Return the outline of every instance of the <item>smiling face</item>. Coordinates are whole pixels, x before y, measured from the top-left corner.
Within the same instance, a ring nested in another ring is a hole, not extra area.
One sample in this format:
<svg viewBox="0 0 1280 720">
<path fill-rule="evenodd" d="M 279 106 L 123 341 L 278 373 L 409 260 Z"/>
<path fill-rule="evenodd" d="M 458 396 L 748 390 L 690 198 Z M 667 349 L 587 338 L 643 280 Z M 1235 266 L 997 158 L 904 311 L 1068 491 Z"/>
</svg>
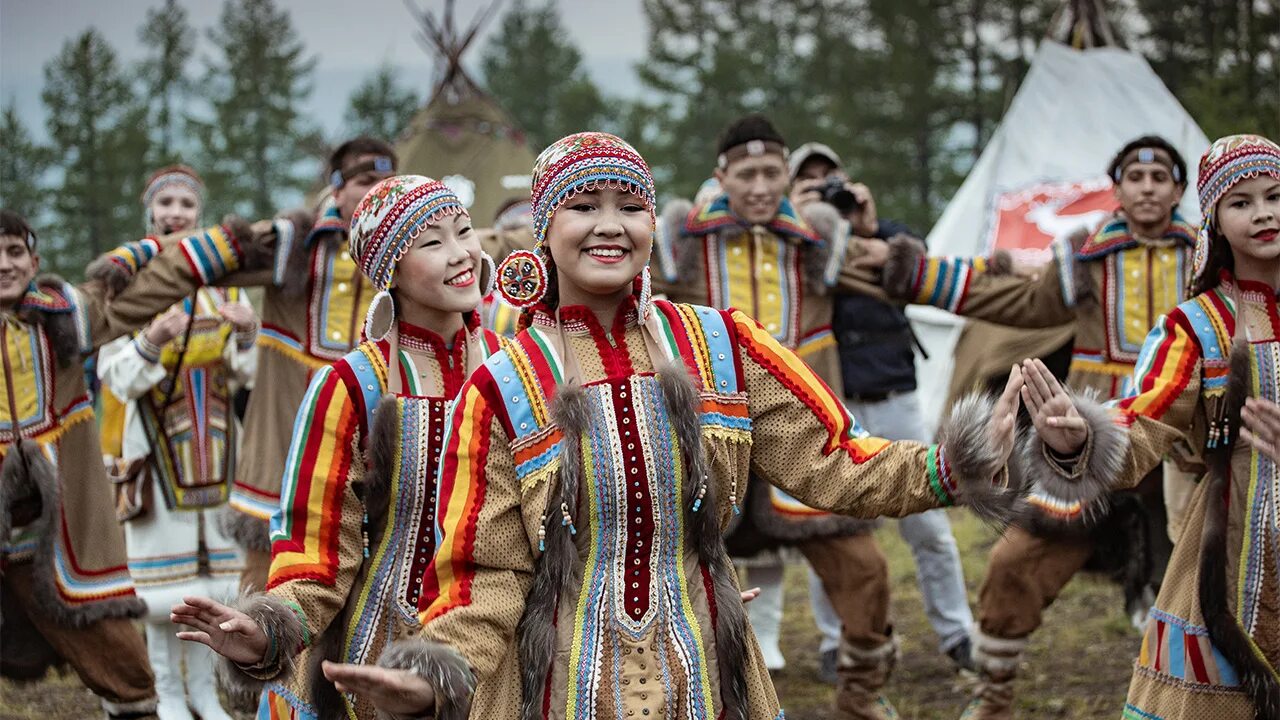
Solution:
<svg viewBox="0 0 1280 720">
<path fill-rule="evenodd" d="M 754 224 L 764 224 L 772 221 L 778 212 L 789 183 L 788 168 L 783 157 L 775 153 L 767 153 L 763 155 L 744 157 L 731 161 L 725 169 L 716 168 L 715 176 L 728 196 L 731 210 L 746 222 Z"/>
<path fill-rule="evenodd" d="M 480 302 L 481 247 L 478 233 L 472 228 L 470 219 L 465 213 L 447 217 L 438 224 L 426 227 L 396 266 L 393 287 L 402 315 L 412 317 L 422 313 L 413 313 L 414 309 L 439 313 L 460 313 L 474 310 Z"/>
<path fill-rule="evenodd" d="M 1231 248 L 1237 273 L 1241 272 L 1246 264 L 1274 264 L 1280 259 L 1280 180 L 1270 176 L 1261 176 L 1239 182 L 1228 191 L 1218 203 L 1215 212 L 1215 219 L 1219 232 L 1224 236 Z"/>
<path fill-rule="evenodd" d="M 170 183 L 155 194 L 148 207 L 151 219 L 151 232 L 162 235 L 190 230 L 196 226 L 200 212 L 200 198 L 192 189 L 177 183 Z"/>
<path fill-rule="evenodd" d="M 28 249 L 25 238 L 14 235 L 0 234 L 0 308 L 11 308 L 24 296 L 30 283 L 35 277 L 39 269 L 39 256 Z"/>
<path fill-rule="evenodd" d="M 1115 187 L 1115 194 L 1131 223 L 1141 229 L 1160 229 L 1171 221 L 1172 213 L 1185 189 L 1183 185 L 1174 181 L 1171 171 L 1163 164 L 1152 162 L 1134 162 L 1124 168 L 1120 181 Z"/>
<path fill-rule="evenodd" d="M 547 247 L 555 264 L 561 305 L 586 304 L 590 299 L 629 295 L 634 280 L 648 263 L 652 251 L 654 226 L 652 214 L 644 198 L 632 192 L 610 188 L 581 193 L 571 198 L 554 213 L 547 231 Z"/>
</svg>

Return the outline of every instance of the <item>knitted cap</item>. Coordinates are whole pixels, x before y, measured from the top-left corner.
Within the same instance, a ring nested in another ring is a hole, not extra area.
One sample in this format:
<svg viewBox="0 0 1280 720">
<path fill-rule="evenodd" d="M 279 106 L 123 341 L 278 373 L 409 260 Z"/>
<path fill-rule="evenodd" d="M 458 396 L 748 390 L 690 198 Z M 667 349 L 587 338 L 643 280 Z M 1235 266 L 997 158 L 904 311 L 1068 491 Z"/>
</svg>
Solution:
<svg viewBox="0 0 1280 720">
<path fill-rule="evenodd" d="M 358 205 L 352 217 L 348 239 L 350 251 L 358 266 L 379 291 L 390 289 L 397 263 L 412 246 L 414 241 L 424 228 L 438 223 L 447 216 L 468 214 L 455 193 L 441 182 L 419 175 L 401 175 L 384 179 L 371 188 Z"/>
<path fill-rule="evenodd" d="M 578 193 L 603 188 L 614 188 L 634 192 L 644 199 L 650 214 L 656 221 L 654 180 L 646 162 L 630 144 L 611 134 L 600 132 L 584 132 L 568 136 L 552 144 L 539 155 L 533 167 L 531 200 L 533 205 L 534 231 L 537 247 L 542 248 L 551 218 L 560 206 Z"/>
<path fill-rule="evenodd" d="M 1193 258 L 1192 276 L 1197 279 L 1206 267 L 1210 250 L 1212 229 L 1216 220 L 1216 205 L 1239 182 L 1264 175 L 1280 179 L 1280 146 L 1268 139 L 1258 135 L 1242 134 L 1227 136 L 1216 140 L 1203 155 L 1199 164 L 1198 191 L 1202 220 Z"/>
</svg>

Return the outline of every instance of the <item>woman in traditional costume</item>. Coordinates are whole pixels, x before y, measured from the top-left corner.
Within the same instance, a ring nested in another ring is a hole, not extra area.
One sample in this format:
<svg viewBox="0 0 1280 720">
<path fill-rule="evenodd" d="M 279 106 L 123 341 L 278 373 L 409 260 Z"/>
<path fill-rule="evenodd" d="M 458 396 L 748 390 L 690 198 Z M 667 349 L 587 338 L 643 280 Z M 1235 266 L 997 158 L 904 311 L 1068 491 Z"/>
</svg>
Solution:
<svg viewBox="0 0 1280 720">
<path fill-rule="evenodd" d="M 98 352 L 97 371 L 103 387 L 104 458 L 116 483 L 118 516 L 124 522 L 128 566 L 140 598 L 147 604 L 147 651 L 156 679 L 160 720 L 191 720 L 193 708 L 203 720 L 231 720 L 220 705 L 213 674 L 214 653 L 202 646 L 184 652 L 167 610 L 187 594 L 224 598 L 234 596 L 244 561 L 234 542 L 222 532 L 216 516 L 226 504 L 238 443 L 238 425 L 232 410 L 232 395 L 252 379 L 256 364 L 257 319 L 246 298 L 236 289 L 202 287 L 155 319 L 141 332 L 111 341 Z M 154 173 L 142 195 L 149 236 L 133 247 L 158 247 L 158 237 L 196 229 L 202 209 L 204 187 L 196 172 L 185 166 L 169 166 Z M 123 264 L 124 256 L 109 259 Z"/>
<path fill-rule="evenodd" d="M 377 291 L 365 321 L 365 340 L 354 351 L 314 376 L 298 414 L 287 463 L 281 508 L 272 520 L 272 563 L 266 592 L 248 596 L 235 609 L 195 596 L 173 608 L 173 620 L 194 629 L 177 636 L 209 645 L 229 659 L 224 673 L 239 691 L 261 691 L 258 718 L 374 718 L 370 700 L 338 694 L 319 671 L 322 660 L 352 663 L 396 662 L 395 641 L 418 634 L 418 618 L 434 597 L 424 576 L 435 548 L 436 469 L 446 438 L 446 418 L 467 376 L 500 346 L 496 335 L 480 327 L 477 309 L 492 272 L 467 212 L 451 189 L 430 178 L 405 174 L 375 184 L 356 209 L 349 234 L 351 255 Z"/>
<path fill-rule="evenodd" d="M 1275 672 L 1280 660 L 1280 505 L 1280 471 L 1272 444 L 1240 442 L 1261 435 L 1275 443 L 1269 419 L 1280 396 L 1280 311 L 1276 300 L 1280 281 L 1280 146 L 1257 135 L 1235 135 L 1216 140 L 1201 159 L 1198 183 L 1203 218 L 1194 255 L 1192 297 L 1162 318 L 1149 335 L 1139 357 L 1131 395 L 1115 403 L 1112 414 L 1083 411 L 1088 402 L 1065 392 L 1039 362 L 1023 363 L 1028 380 L 1024 391 L 1042 449 L 1027 456 L 1040 459 L 1033 477 L 1074 477 L 1087 484 L 1135 485 L 1184 434 L 1202 451 L 1211 470 L 1194 492 L 1162 586 L 1150 615 L 1122 717 L 1170 720 L 1280 718 L 1280 683 Z M 1097 463 L 1093 449 L 1119 427 L 1128 448 L 1113 462 Z"/>
</svg>

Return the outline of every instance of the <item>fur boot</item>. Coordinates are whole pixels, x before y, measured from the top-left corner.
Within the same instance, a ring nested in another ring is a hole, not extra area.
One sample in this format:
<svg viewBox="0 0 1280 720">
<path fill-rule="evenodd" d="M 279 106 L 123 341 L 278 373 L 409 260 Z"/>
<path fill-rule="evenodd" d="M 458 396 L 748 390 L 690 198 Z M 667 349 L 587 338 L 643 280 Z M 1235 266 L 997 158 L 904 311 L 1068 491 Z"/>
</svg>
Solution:
<svg viewBox="0 0 1280 720">
<path fill-rule="evenodd" d="M 1012 720 L 1014 695 L 1013 684 L 1027 643 L 1026 639 L 1004 639 L 984 634 L 975 626 L 972 632 L 973 644 L 973 660 L 979 671 L 979 681 L 973 692 L 974 697 L 960 716 L 960 720 Z"/>
<path fill-rule="evenodd" d="M 838 652 L 836 670 L 838 679 L 835 700 L 835 717 L 841 720 L 895 720 L 900 717 L 890 702 L 883 696 L 882 691 L 895 665 L 898 654 L 898 643 L 894 637 L 880 646 L 868 649 L 856 648 L 842 639 Z"/>
</svg>

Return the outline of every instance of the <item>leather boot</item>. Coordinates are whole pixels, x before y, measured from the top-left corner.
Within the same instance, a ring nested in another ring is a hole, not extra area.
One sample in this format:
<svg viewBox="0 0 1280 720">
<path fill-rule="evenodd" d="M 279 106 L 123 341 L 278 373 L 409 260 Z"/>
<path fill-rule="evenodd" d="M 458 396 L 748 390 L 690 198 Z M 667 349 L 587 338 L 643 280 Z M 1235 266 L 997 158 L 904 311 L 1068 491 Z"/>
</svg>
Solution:
<svg viewBox="0 0 1280 720">
<path fill-rule="evenodd" d="M 180 647 L 175 647 L 174 643 L 182 644 L 174 635 L 175 631 L 172 623 L 146 623 L 146 642 L 148 655 L 155 677 L 155 685 L 158 701 L 156 712 L 160 720 L 194 720 L 187 706 L 186 695 L 182 675 L 182 655 Z"/>
<path fill-rule="evenodd" d="M 896 720 L 900 717 L 892 705 L 881 692 L 896 662 L 899 648 L 895 637 L 880 646 L 868 649 L 856 648 L 842 639 L 838 655 L 836 668 L 838 679 L 835 698 L 836 717 L 842 720 Z"/>
<path fill-rule="evenodd" d="M 185 644 L 186 685 L 190 707 L 198 714 L 201 720 L 233 720 L 220 704 L 215 673 L 215 653 L 205 645 L 197 643 L 185 643 L 173 636 L 173 642 Z"/>
<path fill-rule="evenodd" d="M 1013 720 L 1014 682 L 1028 640 L 996 638 L 985 634 L 975 627 L 973 634 L 973 659 L 979 673 L 979 680 L 973 692 L 973 698 L 960 716 L 960 720 Z"/>
</svg>

